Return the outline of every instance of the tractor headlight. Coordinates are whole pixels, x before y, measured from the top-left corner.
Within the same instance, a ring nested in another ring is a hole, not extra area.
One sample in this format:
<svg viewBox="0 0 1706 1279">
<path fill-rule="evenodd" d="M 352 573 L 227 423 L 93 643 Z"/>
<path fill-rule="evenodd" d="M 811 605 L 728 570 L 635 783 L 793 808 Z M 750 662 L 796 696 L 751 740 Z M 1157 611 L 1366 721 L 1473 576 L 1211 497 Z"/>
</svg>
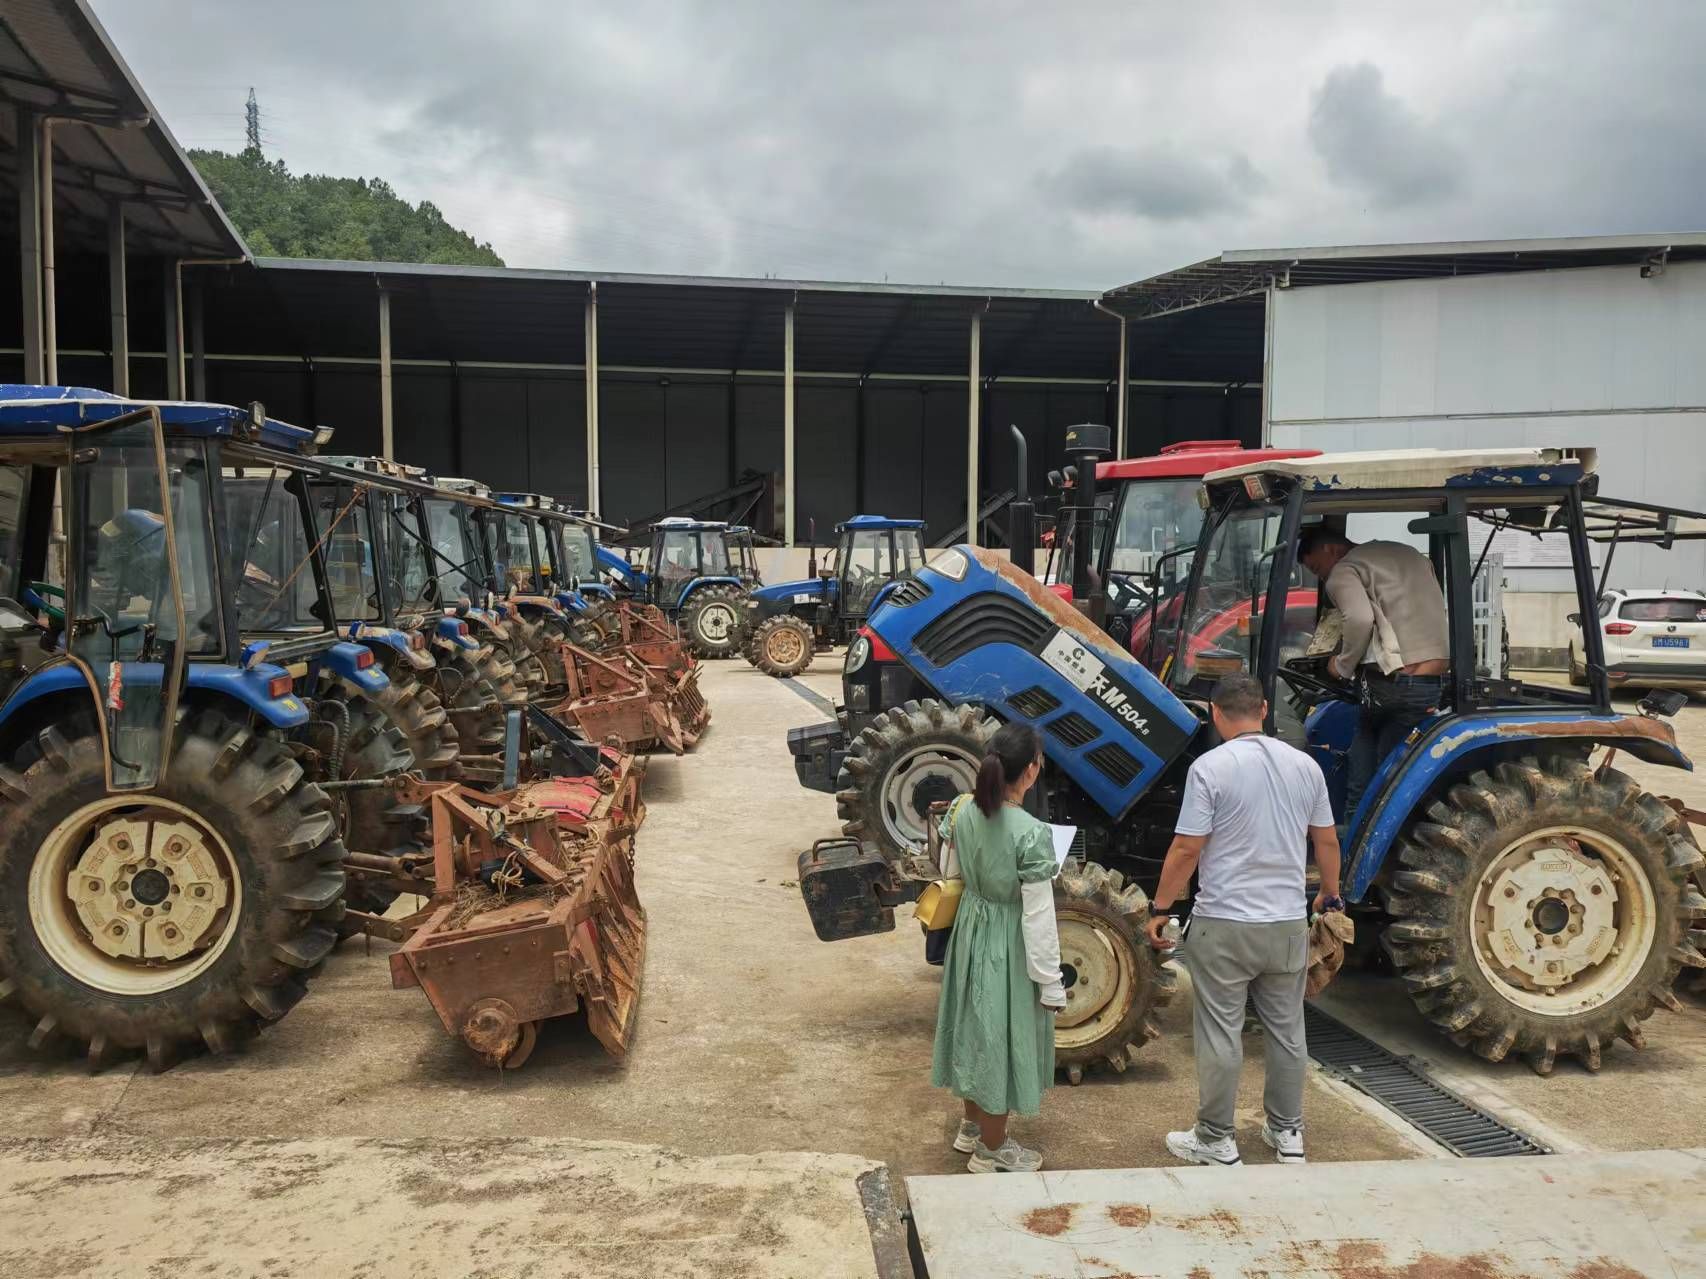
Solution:
<svg viewBox="0 0 1706 1279">
<path fill-rule="evenodd" d="M 863 635 L 857 635 L 849 646 L 844 665 L 844 674 L 851 675 L 857 673 L 865 664 L 869 658 L 871 646 L 869 640 Z"/>
<path fill-rule="evenodd" d="M 965 555 L 957 549 L 949 549 L 927 564 L 928 568 L 956 582 L 963 581 L 969 569 L 969 563 Z"/>
</svg>

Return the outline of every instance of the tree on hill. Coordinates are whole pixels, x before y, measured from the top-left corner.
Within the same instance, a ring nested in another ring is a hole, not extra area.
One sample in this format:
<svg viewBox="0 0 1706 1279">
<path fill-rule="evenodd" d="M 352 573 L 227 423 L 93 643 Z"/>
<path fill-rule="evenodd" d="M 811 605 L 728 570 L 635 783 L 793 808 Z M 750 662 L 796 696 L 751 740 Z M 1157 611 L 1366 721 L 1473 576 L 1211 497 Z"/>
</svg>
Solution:
<svg viewBox="0 0 1706 1279">
<path fill-rule="evenodd" d="M 486 244 L 447 222 L 440 210 L 428 200 L 412 206 L 381 179 L 343 178 L 320 175 L 292 175 L 282 160 L 268 160 L 257 146 L 235 154 L 214 150 L 191 150 L 191 159 L 256 256 L 503 266 L 503 260 Z"/>
</svg>

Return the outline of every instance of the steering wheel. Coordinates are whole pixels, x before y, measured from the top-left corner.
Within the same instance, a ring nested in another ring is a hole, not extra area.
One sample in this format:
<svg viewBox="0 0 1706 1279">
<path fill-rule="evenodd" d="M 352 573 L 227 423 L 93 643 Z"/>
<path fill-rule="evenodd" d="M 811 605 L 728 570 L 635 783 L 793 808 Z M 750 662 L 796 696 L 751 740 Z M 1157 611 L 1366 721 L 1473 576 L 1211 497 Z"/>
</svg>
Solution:
<svg viewBox="0 0 1706 1279">
<path fill-rule="evenodd" d="M 1312 697 L 1316 700 L 1322 699 L 1352 701 L 1356 700 L 1354 688 L 1347 684 L 1293 668 L 1289 665 L 1281 665 L 1276 670 L 1276 675 L 1301 697 Z"/>
</svg>

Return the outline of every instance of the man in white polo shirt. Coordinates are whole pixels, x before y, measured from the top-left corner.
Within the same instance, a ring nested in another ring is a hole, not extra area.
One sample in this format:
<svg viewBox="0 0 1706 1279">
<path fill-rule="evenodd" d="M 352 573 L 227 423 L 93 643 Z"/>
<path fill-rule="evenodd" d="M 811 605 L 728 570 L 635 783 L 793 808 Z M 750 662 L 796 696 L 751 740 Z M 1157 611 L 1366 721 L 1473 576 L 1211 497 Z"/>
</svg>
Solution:
<svg viewBox="0 0 1706 1279">
<path fill-rule="evenodd" d="M 1309 755 L 1263 733 L 1267 707 L 1259 682 L 1243 674 L 1224 677 L 1211 695 L 1212 719 L 1222 742 L 1191 765 L 1176 828 L 1157 886 L 1149 930 L 1152 945 L 1163 946 L 1163 929 L 1195 870 L 1199 881 L 1184 950 L 1194 990 L 1194 1051 L 1199 1084 L 1199 1110 L 1195 1128 L 1167 1134 L 1168 1149 L 1181 1160 L 1231 1167 L 1242 1163 L 1235 1139 L 1234 1111 L 1242 1058 L 1242 1036 L 1247 998 L 1265 1029 L 1264 1139 L 1284 1162 L 1303 1162 L 1302 1095 L 1306 1066 L 1303 1007 L 1308 961 L 1309 925 L 1305 878 L 1308 846 L 1312 844 L 1322 880 L 1314 908 L 1339 908 L 1339 847 L 1324 775 Z"/>
</svg>

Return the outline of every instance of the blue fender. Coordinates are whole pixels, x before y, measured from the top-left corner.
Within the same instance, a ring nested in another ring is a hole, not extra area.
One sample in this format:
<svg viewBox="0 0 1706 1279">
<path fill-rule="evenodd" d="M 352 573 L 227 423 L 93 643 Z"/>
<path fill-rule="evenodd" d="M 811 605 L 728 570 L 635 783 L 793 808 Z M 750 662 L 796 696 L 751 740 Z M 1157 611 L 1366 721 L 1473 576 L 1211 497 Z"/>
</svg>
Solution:
<svg viewBox="0 0 1706 1279">
<path fill-rule="evenodd" d="M 316 660 L 339 677 L 365 692 L 378 692 L 388 687 L 389 681 L 383 671 L 373 662 L 371 654 L 363 645 L 340 641 L 332 646 Z M 370 659 L 365 666 L 359 664 L 362 657 Z"/>
<path fill-rule="evenodd" d="M 477 650 L 480 646 L 470 633 L 466 622 L 460 618 L 449 615 L 440 615 L 434 623 L 433 636 L 436 640 L 467 651 Z"/>
<path fill-rule="evenodd" d="M 240 703 L 278 728 L 291 728 L 308 721 L 308 708 L 292 692 L 275 698 L 267 690 L 272 679 L 289 674 L 283 667 L 262 663 L 246 668 L 222 664 L 190 663 L 186 668 L 185 691 L 213 693 Z M 42 667 L 16 688 L 0 710 L 0 722 L 11 718 L 24 707 L 44 697 L 73 691 L 93 698 L 82 672 L 67 660 Z M 158 686 L 164 669 L 160 663 L 123 663 L 123 678 L 127 684 Z"/>
<path fill-rule="evenodd" d="M 1648 762 L 1692 770 L 1692 762 L 1675 744 L 1674 733 L 1664 721 L 1640 715 L 1547 707 L 1530 710 L 1505 709 L 1463 716 L 1439 714 L 1424 722 L 1381 763 L 1348 830 L 1349 873 L 1345 878 L 1345 897 L 1360 902 L 1382 870 L 1388 851 L 1420 805 L 1442 780 L 1460 776 L 1484 764 L 1482 758 L 1512 744 L 1607 745 Z"/>
<path fill-rule="evenodd" d="M 1361 709 L 1358 704 L 1341 700 L 1329 700 L 1318 704 L 1310 711 L 1305 721 L 1306 752 L 1319 764 L 1326 779 L 1334 813 L 1342 815 L 1348 778 L 1348 754 L 1360 720 Z"/>
<path fill-rule="evenodd" d="M 871 614 L 867 624 L 931 690 L 951 703 L 983 705 L 1008 722 L 1030 722 L 1039 728 L 1047 756 L 1111 817 L 1122 818 L 1175 760 L 1183 755 L 1202 726 L 1196 714 L 1128 652 L 1052 593 L 1029 593 L 1021 583 L 1036 583 L 1002 559 L 962 545 L 919 572 L 914 589 Z"/>
<path fill-rule="evenodd" d="M 359 622 L 351 622 L 346 634 L 349 640 L 369 647 L 391 649 L 416 670 L 430 670 L 434 664 L 429 654 L 413 646 L 411 633 L 394 628 Z"/>
<path fill-rule="evenodd" d="M 610 601 L 615 600 L 615 593 L 607 586 L 601 583 L 591 582 L 584 582 L 578 588 L 579 592 L 584 596 Z"/>
<path fill-rule="evenodd" d="M 559 590 L 554 594 L 553 598 L 560 607 L 569 613 L 578 615 L 585 612 L 589 606 L 584 596 L 577 590 Z"/>
<path fill-rule="evenodd" d="M 738 591 L 744 591 L 744 584 L 739 578 L 719 576 L 717 577 L 701 577 L 690 580 L 683 589 L 675 605 L 676 610 L 684 609 L 693 593 L 703 588 L 719 585 L 733 586 Z"/>
</svg>

